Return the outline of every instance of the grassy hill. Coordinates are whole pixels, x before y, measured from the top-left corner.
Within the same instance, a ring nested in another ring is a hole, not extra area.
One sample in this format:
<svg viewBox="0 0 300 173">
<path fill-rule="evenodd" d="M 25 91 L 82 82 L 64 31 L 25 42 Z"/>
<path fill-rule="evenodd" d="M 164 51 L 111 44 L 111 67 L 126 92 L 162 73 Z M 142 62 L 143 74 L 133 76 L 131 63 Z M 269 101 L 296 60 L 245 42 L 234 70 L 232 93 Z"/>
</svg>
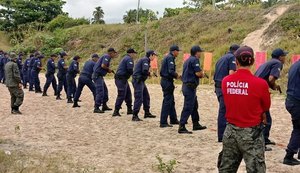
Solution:
<svg viewBox="0 0 300 173">
<path fill-rule="evenodd" d="M 6 50 L 6 51 L 12 48 L 9 42 L 9 40 L 6 36 L 4 32 L 0 32 L 0 49 L 2 50 Z"/>
</svg>

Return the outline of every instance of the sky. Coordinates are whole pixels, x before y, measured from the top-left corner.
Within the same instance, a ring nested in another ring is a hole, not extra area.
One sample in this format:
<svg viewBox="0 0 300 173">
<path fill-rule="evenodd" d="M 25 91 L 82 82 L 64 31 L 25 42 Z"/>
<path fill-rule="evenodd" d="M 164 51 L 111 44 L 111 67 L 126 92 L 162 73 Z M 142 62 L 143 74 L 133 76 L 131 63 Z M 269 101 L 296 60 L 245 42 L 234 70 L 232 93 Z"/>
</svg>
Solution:
<svg viewBox="0 0 300 173">
<path fill-rule="evenodd" d="M 136 9 L 137 7 L 138 0 L 64 0 L 67 2 L 66 3 L 63 9 L 66 13 L 67 11 L 71 17 L 77 18 L 84 17 L 89 19 L 92 18 L 92 14 L 95 8 L 95 7 L 100 6 L 103 8 L 105 15 L 104 19 L 106 23 L 119 23 L 123 22 L 123 15 L 128 11 L 131 9 Z M 162 16 L 163 13 L 165 8 L 171 8 L 182 7 L 183 1 L 184 0 L 140 0 L 141 4 L 141 8 L 147 8 L 159 12 L 159 16 Z"/>
</svg>

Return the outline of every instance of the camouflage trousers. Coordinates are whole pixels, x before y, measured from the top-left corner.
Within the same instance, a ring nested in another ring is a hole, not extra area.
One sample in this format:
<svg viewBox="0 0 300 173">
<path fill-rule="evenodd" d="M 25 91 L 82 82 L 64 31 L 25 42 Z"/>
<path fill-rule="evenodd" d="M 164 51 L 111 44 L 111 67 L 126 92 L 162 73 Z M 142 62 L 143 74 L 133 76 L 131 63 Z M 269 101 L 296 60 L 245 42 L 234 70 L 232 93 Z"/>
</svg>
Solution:
<svg viewBox="0 0 300 173">
<path fill-rule="evenodd" d="M 11 106 L 12 108 L 16 106 L 18 107 L 22 105 L 24 98 L 24 94 L 23 90 L 17 87 L 9 87 L 8 89 L 10 93 L 11 97 Z"/>
<path fill-rule="evenodd" d="M 262 130 L 263 132 L 263 126 L 258 126 L 250 128 L 240 128 L 235 126 L 231 124 L 228 124 L 224 133 L 223 142 L 223 149 L 219 156 L 218 165 L 219 173 L 236 173 L 243 158 L 245 160 L 247 173 L 266 173 L 265 156 L 265 144 L 263 135 Z"/>
</svg>

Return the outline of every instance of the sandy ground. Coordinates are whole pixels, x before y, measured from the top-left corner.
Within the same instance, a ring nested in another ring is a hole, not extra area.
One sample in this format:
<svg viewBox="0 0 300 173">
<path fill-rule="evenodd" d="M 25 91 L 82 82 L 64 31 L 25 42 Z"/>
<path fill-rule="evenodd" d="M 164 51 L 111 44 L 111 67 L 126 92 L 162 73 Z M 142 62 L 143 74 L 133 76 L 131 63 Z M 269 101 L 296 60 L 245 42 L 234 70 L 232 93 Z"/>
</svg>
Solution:
<svg viewBox="0 0 300 173">
<path fill-rule="evenodd" d="M 0 84 L 0 105 L 1 109 L 0 116 L 0 139 L 11 142 L 8 144 L 0 145 L 0 149 L 7 150 L 21 150 L 32 151 L 41 153 L 62 154 L 68 155 L 75 163 L 79 162 L 90 167 L 95 167 L 97 172 L 112 172 L 116 171 L 128 173 L 147 173 L 154 172 L 153 168 L 158 162 L 155 156 L 160 155 L 165 161 L 176 159 L 179 163 L 174 172 L 185 173 L 194 173 L 217 172 L 216 166 L 216 162 L 218 154 L 221 149 L 221 144 L 216 142 L 217 102 L 212 86 L 201 86 L 198 90 L 198 97 L 201 116 L 201 123 L 208 126 L 208 130 L 197 132 L 191 135 L 179 135 L 177 132 L 177 126 L 172 128 L 164 129 L 159 128 L 159 118 L 148 120 L 138 123 L 131 121 L 131 116 L 125 115 L 126 109 L 121 110 L 123 116 L 119 118 L 112 118 L 112 112 L 108 112 L 104 114 L 98 115 L 92 113 L 93 103 L 91 94 L 86 87 L 82 96 L 81 108 L 74 109 L 65 100 L 61 101 L 56 101 L 53 95 L 53 90 L 49 89 L 49 97 L 43 97 L 34 93 L 25 90 L 25 98 L 24 105 L 20 108 L 23 112 L 23 116 L 15 116 L 10 114 L 9 95 L 5 86 Z M 267 173 L 276 173 L 298 173 L 300 167 L 293 167 L 285 166 L 281 163 L 285 153 L 284 149 L 287 144 L 291 131 L 290 115 L 286 111 L 284 107 L 284 100 L 283 96 L 274 96 L 272 99 L 272 112 L 274 124 L 272 131 L 271 138 L 279 144 L 273 147 L 273 151 L 266 153 Z M 148 85 L 151 96 L 151 109 L 154 114 L 159 115 L 162 101 L 162 93 L 159 85 Z M 113 107 L 116 95 L 116 88 L 112 80 L 106 80 L 109 90 L 110 98 L 109 105 Z M 184 102 L 180 90 L 181 86 L 177 86 L 176 91 L 176 100 L 177 112 L 179 116 Z M 245 167 L 243 163 L 239 172 L 245 172 Z M 187 127 L 191 129 L 191 121 Z M 45 79 L 42 76 L 42 85 Z"/>
</svg>

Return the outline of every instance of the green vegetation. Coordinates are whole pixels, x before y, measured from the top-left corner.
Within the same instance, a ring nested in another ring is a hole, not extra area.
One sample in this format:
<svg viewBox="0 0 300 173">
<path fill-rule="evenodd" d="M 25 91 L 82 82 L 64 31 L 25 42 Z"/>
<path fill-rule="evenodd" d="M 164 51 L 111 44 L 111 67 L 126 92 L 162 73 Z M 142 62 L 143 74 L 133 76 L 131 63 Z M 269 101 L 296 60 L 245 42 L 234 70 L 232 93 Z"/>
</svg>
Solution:
<svg viewBox="0 0 300 173">
<path fill-rule="evenodd" d="M 53 31 L 57 29 L 63 29 L 70 28 L 76 26 L 83 25 L 87 25 L 91 22 L 90 21 L 84 18 L 82 18 L 74 19 L 66 15 L 60 15 L 58 16 L 48 23 L 46 27 L 49 31 Z"/>
<path fill-rule="evenodd" d="M 157 159 L 159 163 L 156 165 L 152 167 L 155 169 L 155 170 L 160 172 L 161 173 L 170 173 L 174 172 L 176 166 L 178 162 L 174 159 L 167 162 L 168 163 L 163 162 L 163 159 L 158 155 L 157 154 L 156 159 Z"/>
<path fill-rule="evenodd" d="M 149 9 L 145 9 L 145 10 L 141 8 L 140 7 L 138 15 L 139 17 L 138 21 L 142 23 L 147 23 L 145 22 L 151 21 L 158 20 L 157 15 L 158 14 L 153 11 Z M 123 17 L 124 22 L 127 23 L 136 23 L 137 11 L 138 10 L 135 9 L 127 11 L 125 15 Z"/>
</svg>

